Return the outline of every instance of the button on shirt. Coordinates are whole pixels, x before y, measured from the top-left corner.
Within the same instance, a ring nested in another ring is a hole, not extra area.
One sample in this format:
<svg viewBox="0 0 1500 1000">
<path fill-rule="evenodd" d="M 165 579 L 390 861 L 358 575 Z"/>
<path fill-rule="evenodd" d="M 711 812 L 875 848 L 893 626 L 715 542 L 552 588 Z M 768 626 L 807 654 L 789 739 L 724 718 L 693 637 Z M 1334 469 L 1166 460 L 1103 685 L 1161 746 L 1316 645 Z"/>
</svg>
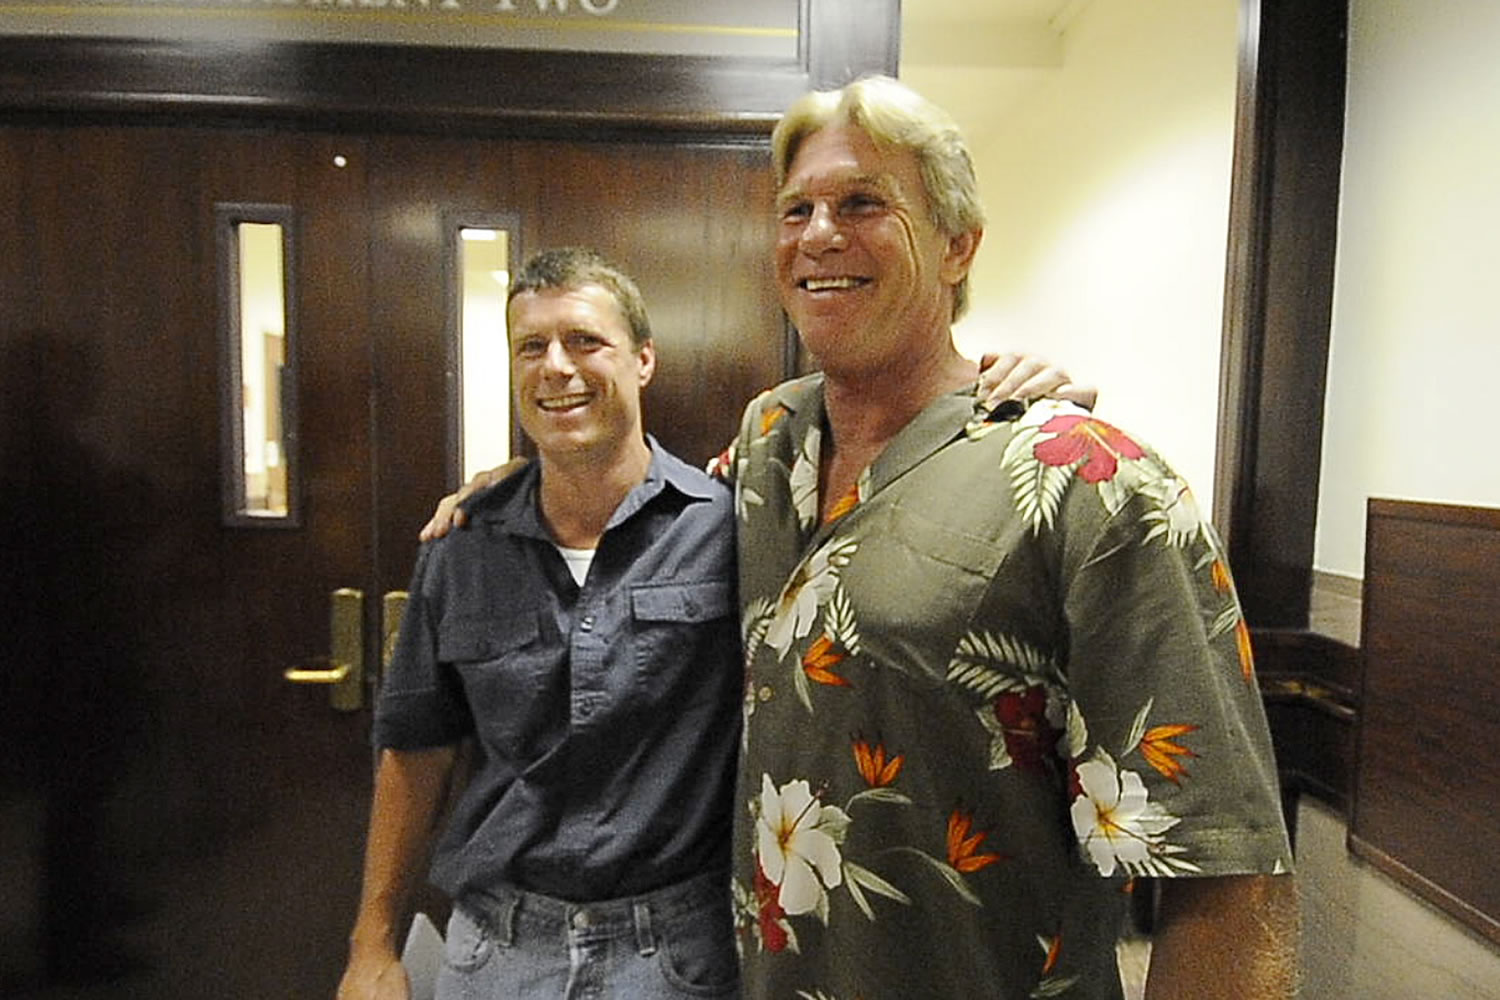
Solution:
<svg viewBox="0 0 1500 1000">
<path fill-rule="evenodd" d="M 479 747 L 474 771 L 434 858 L 433 882 L 454 897 L 500 883 L 577 902 L 611 899 L 661 888 L 713 868 L 726 868 L 742 677 L 733 581 L 734 519 L 730 489 L 673 457 L 652 440 L 648 477 L 625 498 L 606 527 L 583 586 L 576 585 L 538 514 L 539 466 L 535 463 L 474 501 L 469 526 L 423 548 L 414 574 L 408 605 L 376 713 L 374 741 L 381 748 L 409 750 L 448 745 L 472 737 Z"/>
</svg>

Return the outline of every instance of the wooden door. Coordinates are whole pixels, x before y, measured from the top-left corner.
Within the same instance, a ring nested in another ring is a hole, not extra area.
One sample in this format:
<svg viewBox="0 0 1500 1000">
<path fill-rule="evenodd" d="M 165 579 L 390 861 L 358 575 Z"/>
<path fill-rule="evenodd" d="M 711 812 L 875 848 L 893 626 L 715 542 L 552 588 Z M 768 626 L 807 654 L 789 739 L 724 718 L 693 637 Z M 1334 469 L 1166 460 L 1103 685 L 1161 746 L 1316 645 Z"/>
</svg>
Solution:
<svg viewBox="0 0 1500 1000">
<path fill-rule="evenodd" d="M 159 129 L 60 128 L 7 131 L 21 188 L 5 200 L 22 219 L 4 294 L 18 314 L 6 316 L 6 428 L 17 455 L 6 459 L 6 519 L 9 581 L 19 599 L 21 647 L 6 671 L 15 746 L 4 793 L 8 835 L 31 883 L 16 887 L 9 978 L 44 995 L 156 996 L 303 996 L 327 989 L 350 913 L 369 778 L 366 713 L 334 713 L 323 696 L 284 683 L 281 672 L 327 651 L 327 595 L 337 587 L 369 588 L 373 521 L 367 225 L 358 155 L 346 170 L 332 166 L 330 139 Z M 227 527 L 220 517 L 219 321 L 214 205 L 227 201 L 280 203 L 295 212 L 297 314 L 303 519 L 299 527 Z"/>
<path fill-rule="evenodd" d="M 517 220 L 521 253 L 570 242 L 597 245 L 638 275 L 651 309 L 663 365 L 647 401 L 650 429 L 690 461 L 703 461 L 728 437 L 744 399 L 782 376 L 784 336 L 769 278 L 769 184 L 760 147 L 689 144 L 599 144 L 47 123 L 0 128 L 0 444 L 0 595 L 9 625 L 0 673 L 0 707 L 8 748 L 0 763 L 0 891 L 0 994 L 30 997 L 331 997 L 354 907 L 369 791 L 368 711 L 335 712 L 322 689 L 287 684 L 282 671 L 328 651 L 328 594 L 338 587 L 364 591 L 367 659 L 376 655 L 379 595 L 406 586 L 421 520 L 455 475 L 448 442 L 449 228 L 468 216 L 508 214 Z M 221 520 L 216 206 L 227 203 L 285 204 L 292 213 L 302 515 L 297 527 L 229 527 Z"/>
</svg>

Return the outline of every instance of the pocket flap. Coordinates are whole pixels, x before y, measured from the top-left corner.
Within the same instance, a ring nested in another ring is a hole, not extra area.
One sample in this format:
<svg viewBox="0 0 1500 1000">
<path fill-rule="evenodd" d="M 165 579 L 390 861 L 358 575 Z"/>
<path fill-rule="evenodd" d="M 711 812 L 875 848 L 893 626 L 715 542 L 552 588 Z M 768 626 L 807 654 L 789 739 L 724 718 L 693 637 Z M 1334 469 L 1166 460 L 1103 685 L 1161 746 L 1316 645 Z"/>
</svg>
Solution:
<svg viewBox="0 0 1500 1000">
<path fill-rule="evenodd" d="M 504 615 L 503 619 L 498 617 L 464 617 L 444 620 L 439 627 L 438 642 L 438 658 L 444 662 L 468 662 L 494 659 L 506 652 L 529 644 L 537 638 L 538 628 L 534 613 Z"/>
<path fill-rule="evenodd" d="M 731 589 L 728 581 L 703 581 L 703 582 L 635 586 L 631 592 L 632 611 L 636 620 L 659 621 L 702 622 L 726 616 L 731 613 Z"/>
</svg>

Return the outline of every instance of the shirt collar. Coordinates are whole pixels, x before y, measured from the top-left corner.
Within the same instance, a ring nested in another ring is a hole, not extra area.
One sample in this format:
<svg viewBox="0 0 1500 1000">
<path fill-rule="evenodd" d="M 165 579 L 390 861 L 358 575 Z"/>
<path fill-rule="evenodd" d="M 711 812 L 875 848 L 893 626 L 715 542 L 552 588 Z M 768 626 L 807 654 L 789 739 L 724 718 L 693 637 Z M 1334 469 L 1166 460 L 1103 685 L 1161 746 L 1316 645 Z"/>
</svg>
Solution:
<svg viewBox="0 0 1500 1000">
<path fill-rule="evenodd" d="M 941 395 L 932 401 L 894 436 L 871 464 L 869 485 L 872 495 L 927 457 L 952 441 L 973 417 L 975 412 L 975 390 L 972 386 Z M 823 376 L 816 372 L 774 388 L 762 413 L 781 405 L 792 419 L 786 421 L 799 442 L 809 426 L 822 423 L 824 419 Z"/>
<path fill-rule="evenodd" d="M 492 489 L 465 503 L 464 507 L 473 522 L 491 525 L 497 530 L 551 541 L 551 536 L 541 521 L 537 493 L 539 489 L 541 469 L 539 461 L 533 459 L 522 470 Z M 702 501 L 712 499 L 715 485 L 711 479 L 665 450 L 653 436 L 648 434 L 646 440 L 651 456 L 645 479 L 630 491 L 611 516 L 606 531 L 629 519 L 666 490 L 670 489 L 691 500 Z"/>
</svg>

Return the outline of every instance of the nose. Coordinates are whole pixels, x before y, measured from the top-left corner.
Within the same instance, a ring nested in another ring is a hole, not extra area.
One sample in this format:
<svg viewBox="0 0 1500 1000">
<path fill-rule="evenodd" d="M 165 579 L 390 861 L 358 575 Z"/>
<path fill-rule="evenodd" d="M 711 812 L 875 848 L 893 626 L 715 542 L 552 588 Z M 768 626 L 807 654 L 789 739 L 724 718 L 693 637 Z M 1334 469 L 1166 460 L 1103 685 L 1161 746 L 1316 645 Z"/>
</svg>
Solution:
<svg viewBox="0 0 1500 1000">
<path fill-rule="evenodd" d="M 818 253 L 828 249 L 837 249 L 843 247 L 844 235 L 832 206 L 825 203 L 813 204 L 800 235 L 799 242 L 805 252 Z"/>
<path fill-rule="evenodd" d="M 555 374 L 563 376 L 571 376 L 575 368 L 572 357 L 563 341 L 558 337 L 548 342 L 543 358 L 545 371 L 549 374 Z"/>
</svg>

